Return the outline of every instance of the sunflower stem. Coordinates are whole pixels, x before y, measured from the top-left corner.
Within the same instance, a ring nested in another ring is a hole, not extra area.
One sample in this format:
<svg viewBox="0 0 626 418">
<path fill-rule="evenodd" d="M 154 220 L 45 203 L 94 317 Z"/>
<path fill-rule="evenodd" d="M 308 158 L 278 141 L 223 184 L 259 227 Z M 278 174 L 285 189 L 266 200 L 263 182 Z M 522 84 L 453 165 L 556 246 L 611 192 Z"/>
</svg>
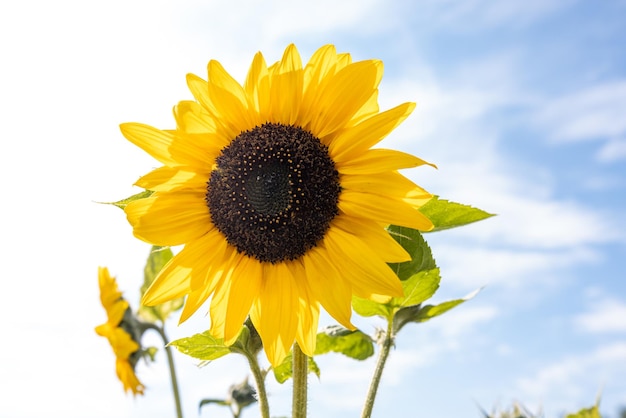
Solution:
<svg viewBox="0 0 626 418">
<path fill-rule="evenodd" d="M 298 344 L 296 342 L 293 347 L 293 387 L 292 410 L 292 418 L 306 418 L 307 414 L 307 390 L 308 360 L 307 356 L 302 351 Z"/>
<path fill-rule="evenodd" d="M 361 418 L 370 418 L 371 416 L 377 392 L 384 368 L 391 349 L 394 343 L 394 337 L 392 327 L 392 323 L 391 319 L 388 323 L 387 329 L 381 342 L 379 342 L 380 350 L 377 362 L 362 412 Z"/>
<path fill-rule="evenodd" d="M 251 372 L 252 372 L 257 388 L 257 396 L 260 410 L 262 418 L 270 418 L 269 410 L 269 406 L 265 384 L 264 374 L 261 369 L 258 362 L 257 356 L 246 351 L 242 351 L 242 352 L 248 360 Z"/>
<path fill-rule="evenodd" d="M 148 329 L 152 329 L 158 332 L 162 339 L 164 343 L 164 347 L 166 352 L 169 368 L 173 394 L 175 403 L 177 418 L 183 418 L 182 408 L 181 404 L 179 387 L 175 369 L 174 361 L 170 346 L 168 345 L 169 341 L 165 333 L 164 326 L 158 326 L 158 325 L 146 322 L 142 322 L 141 324 L 143 328 Z"/>
</svg>

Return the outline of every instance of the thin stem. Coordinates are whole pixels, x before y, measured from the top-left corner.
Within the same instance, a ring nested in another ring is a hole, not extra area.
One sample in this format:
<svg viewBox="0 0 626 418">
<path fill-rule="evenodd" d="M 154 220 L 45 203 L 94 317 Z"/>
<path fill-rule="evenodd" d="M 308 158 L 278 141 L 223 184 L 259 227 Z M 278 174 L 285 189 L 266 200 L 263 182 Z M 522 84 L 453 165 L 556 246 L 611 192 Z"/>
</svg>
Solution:
<svg viewBox="0 0 626 418">
<path fill-rule="evenodd" d="M 177 418 L 183 418 L 180 395 L 173 357 L 171 350 L 169 346 L 169 341 L 165 333 L 164 328 L 151 323 L 144 323 L 140 324 L 147 329 L 152 329 L 158 332 L 164 342 L 164 345 L 167 356 L 170 373 L 173 394 L 175 403 Z"/>
<path fill-rule="evenodd" d="M 255 381 L 257 389 L 257 396 L 261 413 L 262 418 L 270 418 L 269 409 L 269 405 L 266 392 L 264 375 L 258 363 L 257 357 L 254 355 L 244 351 L 240 352 L 248 359 L 249 365 Z"/>
<path fill-rule="evenodd" d="M 293 387 L 292 410 L 292 418 L 306 418 L 307 414 L 307 392 L 308 358 L 302 351 L 296 342 L 293 347 Z"/>
<path fill-rule="evenodd" d="M 361 418 L 370 418 L 371 416 L 377 392 L 384 368 L 392 346 L 393 346 L 392 321 L 389 321 L 387 329 L 384 335 L 384 338 L 382 342 L 376 366 L 368 392 L 361 416 Z"/>
</svg>

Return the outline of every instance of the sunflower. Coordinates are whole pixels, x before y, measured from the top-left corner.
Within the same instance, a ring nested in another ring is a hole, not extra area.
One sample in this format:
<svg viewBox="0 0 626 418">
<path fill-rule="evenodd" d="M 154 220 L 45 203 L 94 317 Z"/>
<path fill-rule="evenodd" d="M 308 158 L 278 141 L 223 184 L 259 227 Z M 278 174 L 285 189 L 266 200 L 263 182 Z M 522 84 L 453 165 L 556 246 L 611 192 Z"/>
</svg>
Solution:
<svg viewBox="0 0 626 418">
<path fill-rule="evenodd" d="M 261 52 L 255 55 L 243 86 L 233 79 L 216 60 L 208 63 L 208 81 L 191 74 L 186 79 L 195 101 L 182 101 L 174 108 L 176 130 L 162 130 L 139 123 L 121 124 L 122 135 L 164 164 L 136 181 L 138 186 L 154 192 L 150 197 L 133 201 L 124 208 L 135 236 L 156 246 L 185 246 L 163 269 L 143 297 L 142 304 L 155 305 L 186 295 L 180 322 L 187 320 L 210 297 L 211 334 L 232 344 L 248 314 L 260 335 L 270 364 L 279 365 L 295 340 L 307 356 L 314 353 L 320 306 L 345 327 L 355 329 L 351 322 L 351 295 L 377 300 L 402 295 L 401 283 L 386 263 L 407 261 L 410 257 L 384 228 L 392 224 L 423 230 L 432 229 L 432 223 L 417 210 L 432 196 L 397 171 L 428 163 L 414 156 L 394 150 L 372 149 L 412 112 L 415 103 L 405 103 L 380 113 L 377 98 L 384 65 L 378 60 L 352 61 L 350 54 L 338 53 L 332 44 L 319 48 L 304 67 L 295 45 L 289 45 L 281 60 L 268 67 Z"/>
<path fill-rule="evenodd" d="M 123 385 L 126 392 L 131 391 L 134 395 L 144 393 L 144 387 L 137 377 L 134 370 L 139 354 L 140 346 L 133 336 L 127 331 L 130 312 L 128 302 L 122 298 L 115 279 L 111 277 L 107 268 L 99 267 L 98 273 L 101 302 L 107 314 L 107 322 L 94 328 L 97 334 L 107 338 L 116 356 L 116 373 Z"/>
</svg>

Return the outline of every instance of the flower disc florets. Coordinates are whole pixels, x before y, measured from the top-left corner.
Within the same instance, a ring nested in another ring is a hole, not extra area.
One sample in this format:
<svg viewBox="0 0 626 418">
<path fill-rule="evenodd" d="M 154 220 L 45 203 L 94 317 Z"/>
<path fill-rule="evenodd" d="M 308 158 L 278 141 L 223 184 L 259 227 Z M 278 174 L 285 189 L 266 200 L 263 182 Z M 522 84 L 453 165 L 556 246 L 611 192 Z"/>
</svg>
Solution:
<svg viewBox="0 0 626 418">
<path fill-rule="evenodd" d="M 227 241 L 239 251 L 262 262 L 275 263 L 299 258 L 320 241 L 328 229 L 331 221 L 338 213 L 337 207 L 340 191 L 339 175 L 325 145 L 309 132 L 299 127 L 280 124 L 267 123 L 242 133 L 223 149 L 217 159 L 217 168 L 211 172 L 206 198 L 212 221 L 225 236 Z"/>
</svg>

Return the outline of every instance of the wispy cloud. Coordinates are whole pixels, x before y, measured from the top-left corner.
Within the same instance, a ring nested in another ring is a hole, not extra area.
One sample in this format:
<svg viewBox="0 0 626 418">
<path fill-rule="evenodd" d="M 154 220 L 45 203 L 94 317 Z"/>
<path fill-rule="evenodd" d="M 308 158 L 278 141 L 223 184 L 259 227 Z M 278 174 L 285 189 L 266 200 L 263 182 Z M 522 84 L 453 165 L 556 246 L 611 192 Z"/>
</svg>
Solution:
<svg viewBox="0 0 626 418">
<path fill-rule="evenodd" d="M 577 406 L 572 404 L 572 399 L 578 400 L 578 407 L 588 406 L 595 401 L 595 395 L 605 388 L 608 393 L 612 386 L 623 381 L 623 377 L 626 373 L 626 341 L 621 341 L 596 348 L 589 352 L 565 357 L 551 364 L 546 365 L 530 376 L 518 379 L 516 384 L 521 397 L 530 401 L 541 403 L 545 400 L 549 400 L 547 412 L 553 411 L 561 413 L 564 409 L 571 410 Z M 548 416 L 553 416 L 549 412 Z"/>
<path fill-rule="evenodd" d="M 536 124 L 547 130 L 549 136 L 554 142 L 603 141 L 604 145 L 596 155 L 598 162 L 611 162 L 626 158 L 626 147 L 624 140 L 626 133 L 626 80 L 616 80 L 593 85 L 548 101 L 537 112 L 534 118 Z"/>
<path fill-rule="evenodd" d="M 522 1 L 493 2 L 486 0 L 475 0 L 459 2 L 449 0 L 444 2 L 434 1 L 427 3 L 433 10 L 434 17 L 440 25 L 457 30 L 479 29 L 492 28 L 507 25 L 517 27 L 522 27 L 545 17 L 553 14 L 573 3 L 573 1 L 544 1 L 538 0 Z"/>
<path fill-rule="evenodd" d="M 574 323 L 577 328 L 585 332 L 594 333 L 622 333 L 626 332 L 626 302 L 611 298 L 604 298 L 591 301 L 592 305 L 588 311 L 574 317 Z"/>
</svg>

